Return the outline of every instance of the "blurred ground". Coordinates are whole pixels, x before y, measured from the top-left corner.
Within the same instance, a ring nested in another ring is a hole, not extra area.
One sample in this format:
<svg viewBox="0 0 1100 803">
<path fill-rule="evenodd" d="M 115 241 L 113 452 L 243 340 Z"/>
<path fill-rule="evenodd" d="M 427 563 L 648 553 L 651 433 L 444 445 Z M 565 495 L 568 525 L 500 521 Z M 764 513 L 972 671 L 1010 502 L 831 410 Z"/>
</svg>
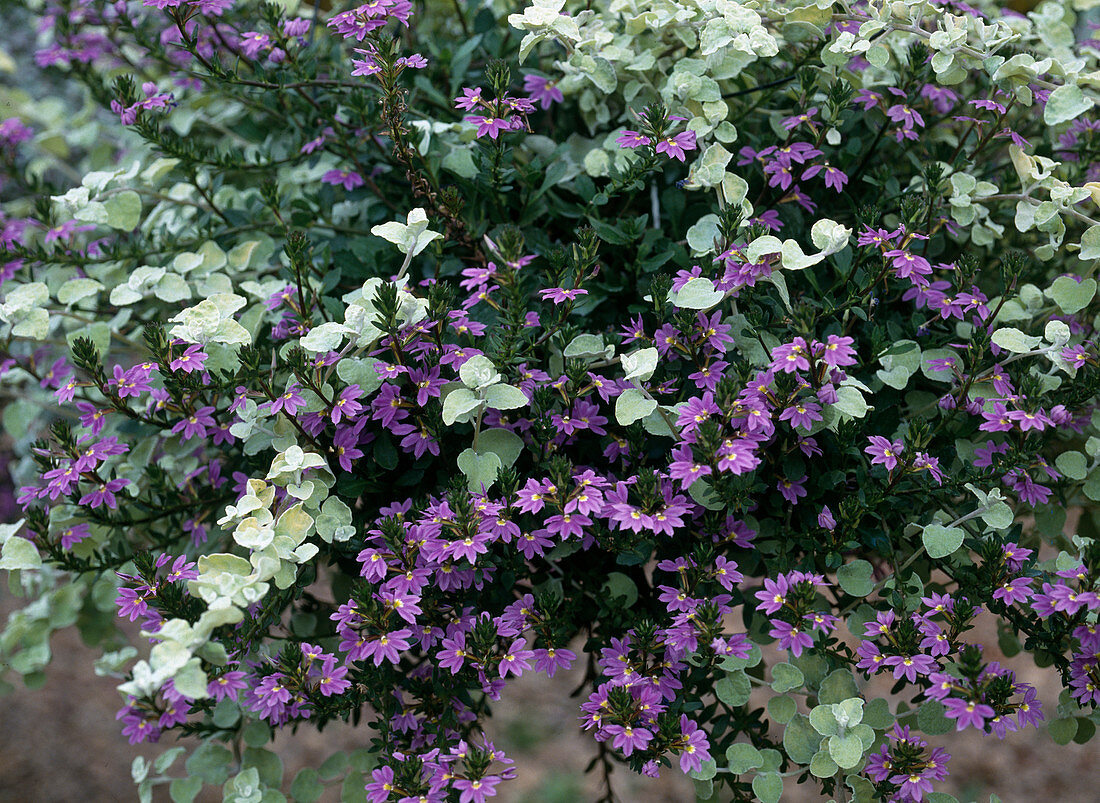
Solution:
<svg viewBox="0 0 1100 803">
<path fill-rule="evenodd" d="M 136 801 L 129 768 L 135 754 L 152 758 L 175 743 L 169 736 L 162 745 L 131 747 L 120 734 L 114 715 L 120 703 L 113 680 L 93 675 L 94 654 L 71 629 L 56 636 L 53 644 L 55 656 L 42 689 L 19 688 L 0 700 L 0 803 L 36 803 L 50 801 Z M 577 701 L 567 698 L 577 678 L 560 674 L 551 681 L 536 676 L 512 684 L 496 712 L 491 732 L 521 768 L 518 780 L 501 787 L 500 803 L 580 803 L 597 799 L 602 791 L 598 777 L 582 773 L 593 752 L 591 738 L 577 729 Z M 1049 801 L 1092 803 L 1100 799 L 1100 746 L 1096 743 L 1059 747 L 1044 732 L 1030 729 L 999 742 L 968 731 L 932 739 L 952 753 L 950 780 L 942 789 L 964 801 L 986 801 L 993 791 L 1006 803 Z M 348 727 L 283 736 L 275 743 L 291 777 L 301 766 L 318 766 L 333 751 L 363 747 L 367 738 Z M 620 799 L 632 803 L 691 803 L 691 785 L 677 772 L 665 770 L 665 777 L 653 782 L 619 768 L 613 775 L 613 786 Z M 1005 662 L 1018 670 L 1020 679 L 1037 684 L 1046 711 L 1054 710 L 1059 685 L 1054 674 L 1028 666 L 1026 658 Z M 820 800 L 811 790 L 789 783 L 783 801 Z M 972 637 L 989 645 L 996 644 L 995 630 L 983 621 Z M 18 603 L 5 590 L 0 598 L 0 616 L 5 617 Z M 211 786 L 199 800 L 221 800 Z M 335 788 L 323 799 L 338 800 Z"/>
</svg>

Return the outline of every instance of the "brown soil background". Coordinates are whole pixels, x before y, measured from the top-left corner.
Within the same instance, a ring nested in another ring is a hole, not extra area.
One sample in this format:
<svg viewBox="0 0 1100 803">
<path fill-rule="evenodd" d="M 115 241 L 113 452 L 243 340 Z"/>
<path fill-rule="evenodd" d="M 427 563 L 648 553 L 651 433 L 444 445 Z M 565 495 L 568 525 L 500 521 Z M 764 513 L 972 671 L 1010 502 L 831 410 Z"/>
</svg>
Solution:
<svg viewBox="0 0 1100 803">
<path fill-rule="evenodd" d="M 151 759 L 177 742 L 169 735 L 159 745 L 130 747 L 113 718 L 121 702 L 113 679 L 94 676 L 95 651 L 85 646 L 74 629 L 56 634 L 52 643 L 54 655 L 44 687 L 33 690 L 20 687 L 0 700 L 0 803 L 35 803 L 51 801 L 128 801 L 138 799 L 130 777 L 130 762 L 139 754 Z M 496 710 L 490 733 L 517 763 L 520 777 L 501 786 L 500 803 L 567 803 L 597 800 L 602 790 L 600 778 L 582 771 L 593 754 L 594 742 L 577 727 L 577 703 L 567 696 L 577 682 L 576 676 L 559 674 L 554 680 L 534 676 L 512 683 Z M 930 739 L 952 753 L 950 780 L 937 790 L 951 793 L 964 803 L 987 800 L 992 791 L 1006 803 L 1049 801 L 1092 803 L 1100 800 L 1100 750 L 1096 743 L 1058 747 L 1045 732 L 1031 728 L 1000 741 L 968 731 Z M 285 761 L 287 785 L 299 768 L 320 765 L 333 752 L 364 747 L 369 736 L 347 727 L 280 735 L 273 745 Z M 628 803 L 692 803 L 691 784 L 675 770 L 665 770 L 661 780 L 648 780 L 619 767 L 611 778 L 618 798 Z M 1059 685 L 1055 674 L 1028 665 L 1026 655 L 1005 662 L 1017 670 L 1019 678 L 1038 685 L 1046 713 L 1055 709 Z M 789 778 L 783 801 L 814 801 L 823 799 L 809 786 L 796 787 Z M 973 640 L 995 646 L 995 628 L 986 620 L 973 633 Z M 21 604 L 5 590 L 0 595 L 0 615 L 4 618 Z M 207 785 L 198 801 L 221 801 L 221 791 Z M 330 786 L 323 800 L 338 801 L 338 789 Z M 165 788 L 159 787 L 154 800 L 168 800 Z M 183 775 L 182 759 L 169 773 Z"/>
</svg>

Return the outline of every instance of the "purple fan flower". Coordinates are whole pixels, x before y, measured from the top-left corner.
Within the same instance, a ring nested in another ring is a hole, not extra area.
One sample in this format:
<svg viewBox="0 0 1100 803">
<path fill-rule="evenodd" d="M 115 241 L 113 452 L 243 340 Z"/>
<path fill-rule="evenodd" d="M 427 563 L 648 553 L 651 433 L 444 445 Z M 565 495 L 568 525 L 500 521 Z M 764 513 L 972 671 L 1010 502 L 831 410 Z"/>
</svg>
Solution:
<svg viewBox="0 0 1100 803">
<path fill-rule="evenodd" d="M 363 395 L 359 384 L 353 384 L 343 389 L 333 403 L 330 412 L 331 423 L 339 424 L 344 417 L 351 419 L 356 417 L 365 407 L 358 400 Z"/>
<path fill-rule="evenodd" d="M 544 110 L 549 108 L 555 102 L 563 102 L 564 98 L 561 90 L 557 87 L 556 83 L 547 78 L 533 74 L 526 74 L 524 78 L 524 90 L 529 96 L 532 101 L 539 102 Z"/>
<path fill-rule="evenodd" d="M 994 709 L 988 705 L 953 697 L 949 697 L 942 701 L 946 709 L 945 716 L 956 721 L 956 730 L 961 731 L 970 725 L 978 730 L 984 730 L 986 720 L 994 717 Z"/>
<path fill-rule="evenodd" d="M 320 180 L 324 183 L 339 186 L 343 186 L 345 190 L 350 191 L 364 185 L 365 181 L 357 172 L 333 169 L 326 172 Z"/>
<path fill-rule="evenodd" d="M 620 147 L 632 149 L 650 145 L 652 141 L 649 137 L 632 130 L 624 130 L 622 134 L 615 140 Z"/>
<path fill-rule="evenodd" d="M 184 352 L 170 362 L 170 368 L 175 371 L 182 371 L 186 373 L 202 370 L 205 363 L 209 356 L 203 352 L 201 345 L 193 344 L 188 346 Z"/>
<path fill-rule="evenodd" d="M 813 639 L 811 635 L 801 628 L 784 621 L 773 622 L 769 635 L 777 639 L 779 648 L 789 650 L 794 657 L 799 657 L 805 649 L 812 647 Z"/>
<path fill-rule="evenodd" d="M 273 415 L 282 412 L 288 416 L 294 416 L 306 403 L 304 399 L 299 392 L 300 388 L 297 384 L 293 384 L 288 387 L 286 392 L 282 395 L 276 398 L 271 404 L 270 411 Z"/>
<path fill-rule="evenodd" d="M 476 137 L 481 138 L 487 136 L 495 141 L 502 131 L 514 130 L 514 125 L 511 117 L 502 117 L 483 115 L 473 115 L 464 117 L 464 121 L 472 123 L 478 126 Z"/>
<path fill-rule="evenodd" d="M 579 296 L 588 294 L 587 290 L 578 288 L 570 289 L 558 288 L 554 288 L 544 289 L 539 291 L 540 295 L 545 299 L 549 300 L 556 305 L 575 300 Z"/>
<path fill-rule="evenodd" d="M 613 737 L 613 746 L 617 749 L 621 750 L 624 756 L 629 756 L 636 750 L 645 750 L 654 735 L 646 728 L 630 726 L 611 725 L 606 728 L 606 733 Z"/>
<path fill-rule="evenodd" d="M 674 748 L 680 750 L 680 769 L 686 774 L 700 769 L 703 762 L 711 758 L 709 751 L 710 744 L 706 736 L 696 723 L 692 721 L 685 715 L 681 715 L 680 723 L 681 735 L 679 739 L 674 742 Z"/>
<path fill-rule="evenodd" d="M 891 441 L 884 437 L 875 435 L 867 437 L 871 444 L 863 450 L 872 457 L 871 465 L 882 464 L 891 472 L 898 464 L 898 457 L 903 452 L 904 448 L 902 441 Z"/>
<path fill-rule="evenodd" d="M 686 131 L 678 134 L 673 137 L 667 138 L 658 143 L 655 149 L 657 153 L 663 153 L 682 162 L 685 162 L 685 152 L 695 150 L 697 146 L 696 139 L 696 133 L 693 131 Z"/>
<path fill-rule="evenodd" d="M 779 480 L 776 487 L 784 498 L 792 505 L 797 505 L 799 498 L 807 496 L 807 492 L 803 486 L 808 478 L 808 474 L 796 480 L 783 479 Z"/>
<path fill-rule="evenodd" d="M 194 437 L 206 437 L 206 427 L 215 427 L 215 422 L 212 416 L 215 407 L 205 406 L 198 409 L 186 418 L 180 420 L 171 430 L 172 434 L 182 434 L 181 440 L 186 441 Z"/>
<path fill-rule="evenodd" d="M 816 131 L 816 127 L 812 120 L 818 113 L 818 107 L 811 107 L 806 112 L 786 118 L 782 122 L 782 126 L 785 130 L 790 131 L 796 128 L 800 125 L 805 124 L 812 130 Z"/>
<path fill-rule="evenodd" d="M 131 483 L 129 479 L 118 478 L 101 483 L 92 491 L 82 496 L 78 503 L 82 505 L 87 505 L 93 509 L 105 505 L 111 509 L 117 509 L 118 505 L 115 493 Z"/>
<path fill-rule="evenodd" d="M 814 422 L 823 420 L 821 413 L 821 406 L 813 402 L 801 401 L 793 404 L 782 411 L 779 416 L 780 421 L 790 421 L 792 428 L 803 428 L 808 432 L 812 427 Z"/>
</svg>

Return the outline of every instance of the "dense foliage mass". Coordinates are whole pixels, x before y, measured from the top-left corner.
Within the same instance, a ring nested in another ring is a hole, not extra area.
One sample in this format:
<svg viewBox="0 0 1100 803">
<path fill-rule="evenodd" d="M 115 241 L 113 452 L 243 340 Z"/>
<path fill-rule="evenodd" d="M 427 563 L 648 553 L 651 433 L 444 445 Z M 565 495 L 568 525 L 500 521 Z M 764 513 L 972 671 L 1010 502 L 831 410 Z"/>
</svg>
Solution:
<svg viewBox="0 0 1100 803">
<path fill-rule="evenodd" d="M 104 652 L 98 669 L 121 679 L 120 729 L 133 742 L 202 737 L 180 776 L 177 747 L 133 771 L 145 800 L 163 782 L 177 802 L 224 783 L 226 801 L 315 800 L 334 782 L 347 800 L 480 802 L 505 792 L 520 768 L 482 730 L 514 677 L 571 672 L 581 681 L 576 716 L 593 741 L 593 768 L 690 774 L 700 799 L 775 801 L 798 782 L 845 801 L 951 799 L 932 790 L 951 768 L 938 736 L 968 727 L 989 735 L 1042 726 L 1060 743 L 1093 737 L 1099 700 L 1100 365 L 1095 274 L 1100 261 L 1100 48 L 1084 15 L 1090 1 L 1048 2 L 1026 16 L 984 2 L 773 0 L 376 1 L 329 9 L 233 0 L 25 0 L 39 37 L 34 57 L 71 100 L 3 88 L 0 379 L 20 519 L 0 527 L 0 567 L 32 602 L 8 621 L 0 646 L 6 671 L 40 682 L 53 630 L 74 625 Z M 279 757 L 265 747 L 276 729 L 358 722 L 365 749 L 285 779 Z M 1065 686 L 1058 700 L 1039 697 L 969 632 L 979 614 L 997 619 L 1003 655 L 1031 658 Z M 143 637 L 128 647 L 119 619 L 139 623 Z M 1081 509 L 1076 535 L 1063 534 L 1068 507 Z"/>
</svg>

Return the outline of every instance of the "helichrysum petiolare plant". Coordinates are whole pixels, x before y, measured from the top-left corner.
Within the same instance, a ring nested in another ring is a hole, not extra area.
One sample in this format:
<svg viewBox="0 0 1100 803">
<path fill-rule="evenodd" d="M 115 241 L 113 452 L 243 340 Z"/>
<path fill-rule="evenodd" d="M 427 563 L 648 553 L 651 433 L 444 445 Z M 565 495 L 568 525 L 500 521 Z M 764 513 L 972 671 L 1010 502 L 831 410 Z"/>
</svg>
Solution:
<svg viewBox="0 0 1100 803">
<path fill-rule="evenodd" d="M 29 604 L 9 619 L 0 647 L 7 674 L 41 681 L 52 631 L 76 624 L 121 685 L 120 730 L 132 742 L 201 739 L 180 769 L 180 746 L 133 770 L 143 800 L 161 783 L 181 802 L 213 784 L 231 801 L 317 800 L 331 784 L 348 800 L 482 803 L 524 771 L 483 730 L 495 703 L 524 704 L 509 688 L 519 676 L 572 675 L 578 726 L 591 736 L 594 770 L 690 774 L 700 800 L 776 800 L 799 783 L 839 800 L 924 801 L 950 772 L 946 733 L 974 728 L 994 743 L 1019 728 L 1046 728 L 1058 743 L 1092 738 L 1100 694 L 1100 444 L 1097 267 L 1100 263 L 1100 50 L 1086 0 L 1047 2 L 1025 16 L 990 3 L 679 0 L 375 1 L 351 7 L 237 0 L 26 0 L 17 23 L 36 32 L 37 49 L 5 79 L 0 137 L 0 380 L 19 518 L 0 526 L 0 565 Z M 353 721 L 365 748 L 289 778 L 268 746 L 276 730 Z M 1014 673 L 1028 655 L 1065 689 L 1049 700 Z M 41 67 L 69 100 L 28 91 L 27 75 Z M 997 621 L 998 645 L 980 643 L 972 628 L 979 615 Z"/>
</svg>

